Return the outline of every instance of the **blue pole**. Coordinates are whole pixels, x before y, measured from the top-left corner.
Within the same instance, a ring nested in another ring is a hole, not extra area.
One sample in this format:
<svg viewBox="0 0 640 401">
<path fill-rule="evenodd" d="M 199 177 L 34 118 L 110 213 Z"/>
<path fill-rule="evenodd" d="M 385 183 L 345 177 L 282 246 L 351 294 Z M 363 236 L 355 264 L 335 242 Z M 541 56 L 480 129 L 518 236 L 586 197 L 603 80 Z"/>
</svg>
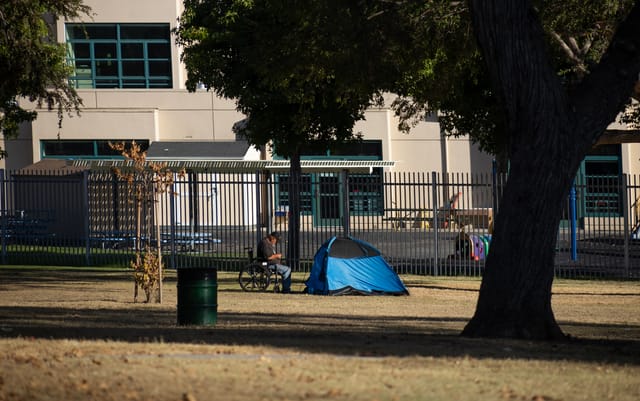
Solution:
<svg viewBox="0 0 640 401">
<path fill-rule="evenodd" d="M 571 248 L 571 260 L 576 262 L 577 258 L 577 247 L 576 230 L 577 232 L 576 223 L 576 195 L 575 182 L 573 182 L 570 191 L 569 201 L 570 211 Z"/>
</svg>

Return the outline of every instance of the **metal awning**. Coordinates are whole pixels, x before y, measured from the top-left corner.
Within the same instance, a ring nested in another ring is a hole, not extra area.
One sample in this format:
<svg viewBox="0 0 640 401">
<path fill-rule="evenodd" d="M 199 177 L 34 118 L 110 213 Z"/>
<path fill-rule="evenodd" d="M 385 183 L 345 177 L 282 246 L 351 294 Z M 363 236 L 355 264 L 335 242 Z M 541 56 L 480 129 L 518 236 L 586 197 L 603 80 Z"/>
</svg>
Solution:
<svg viewBox="0 0 640 401">
<path fill-rule="evenodd" d="M 154 161 L 201 160 L 243 160 L 247 158 L 248 153 L 255 153 L 256 157 L 249 157 L 253 159 L 257 159 L 258 151 L 245 141 L 209 141 L 205 142 L 193 141 L 156 141 L 151 143 L 147 152 L 147 161 Z"/>
<path fill-rule="evenodd" d="M 597 140 L 596 145 L 608 145 L 612 144 L 635 143 L 640 143 L 640 130 L 608 130 Z"/>
<path fill-rule="evenodd" d="M 174 160 L 162 161 L 170 169 L 177 170 L 227 172 L 253 172 L 263 170 L 282 172 L 290 170 L 290 162 L 286 160 L 195 160 Z M 373 168 L 387 168 L 395 166 L 395 161 L 381 160 L 301 160 L 301 167 L 303 172 L 319 172 L 348 170 L 354 172 L 363 172 L 370 173 Z M 114 167 L 123 168 L 132 167 L 134 163 L 124 160 L 73 160 L 74 166 L 100 170 L 108 170 Z"/>
</svg>

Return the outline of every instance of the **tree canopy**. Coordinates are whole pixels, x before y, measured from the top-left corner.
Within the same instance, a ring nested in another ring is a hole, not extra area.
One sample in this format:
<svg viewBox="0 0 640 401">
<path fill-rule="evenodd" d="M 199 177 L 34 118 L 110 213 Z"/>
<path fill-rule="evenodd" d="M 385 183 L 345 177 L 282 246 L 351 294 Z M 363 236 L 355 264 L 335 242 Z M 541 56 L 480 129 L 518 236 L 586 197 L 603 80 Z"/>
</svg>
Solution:
<svg viewBox="0 0 640 401">
<path fill-rule="evenodd" d="M 17 136 L 20 123 L 32 121 L 36 118 L 36 112 L 23 109 L 19 103 L 19 98 L 23 97 L 35 102 L 40 106 L 45 105 L 50 109 L 57 108 L 60 122 L 64 112 L 78 109 L 81 101 L 74 89 L 68 83 L 69 69 L 66 63 L 66 46 L 56 42 L 52 35 L 52 25 L 57 17 L 70 18 L 89 13 L 90 9 L 82 4 L 82 0 L 4 0 L 0 5 L 0 131 L 5 138 L 11 138 Z M 0 158 L 5 156 L 4 150 L 0 150 Z"/>
<path fill-rule="evenodd" d="M 506 133 L 505 114 L 489 78 L 488 71 L 480 53 L 471 23 L 470 11 L 467 2 L 436 1 L 418 5 L 402 6 L 406 16 L 403 21 L 413 21 L 414 46 L 423 44 L 418 53 L 423 61 L 422 65 L 407 66 L 394 91 L 400 95 L 394 105 L 405 130 L 409 129 L 415 121 L 420 121 L 427 113 L 438 113 L 441 126 L 445 134 L 457 136 L 468 135 L 481 149 L 497 156 L 504 162 L 508 157 L 509 138 Z M 550 61 L 553 65 L 564 86 L 568 88 L 578 83 L 601 58 L 619 24 L 628 14 L 635 0 L 581 1 L 536 0 L 532 2 L 544 29 L 544 37 L 550 53 Z"/>
<path fill-rule="evenodd" d="M 394 4 L 382 2 L 328 0 L 320 1 L 254 0 L 185 0 L 185 8 L 176 31 L 178 43 L 183 46 L 182 59 L 188 70 L 187 88 L 193 91 L 200 82 L 223 97 L 235 100 L 239 111 L 248 116 L 244 123 L 235 125 L 235 131 L 257 147 L 270 144 L 277 154 L 291 160 L 289 198 L 290 213 L 287 260 L 295 267 L 298 262 L 299 202 L 297 185 L 301 173 L 300 156 L 303 150 L 329 150 L 360 137 L 353 129 L 356 122 L 363 119 L 366 108 L 382 103 L 382 94 L 391 76 L 397 76 L 397 60 L 386 56 L 404 33 L 399 29 L 389 29 L 388 19 L 396 15 Z"/>
<path fill-rule="evenodd" d="M 279 155 L 291 157 L 307 146 L 325 149 L 358 137 L 353 132 L 354 123 L 363 118 L 366 108 L 381 102 L 381 87 L 396 70 L 395 63 L 383 62 L 388 42 L 375 16 L 393 9 L 381 2 L 305 1 L 292 3 L 288 1 L 187 0 L 177 31 L 178 43 L 184 47 L 182 58 L 188 69 L 187 87 L 193 91 L 200 82 L 221 96 L 236 100 L 238 109 L 250 118 L 237 128 L 256 147 L 271 143 Z M 380 60 L 375 65 L 370 60 Z"/>
</svg>

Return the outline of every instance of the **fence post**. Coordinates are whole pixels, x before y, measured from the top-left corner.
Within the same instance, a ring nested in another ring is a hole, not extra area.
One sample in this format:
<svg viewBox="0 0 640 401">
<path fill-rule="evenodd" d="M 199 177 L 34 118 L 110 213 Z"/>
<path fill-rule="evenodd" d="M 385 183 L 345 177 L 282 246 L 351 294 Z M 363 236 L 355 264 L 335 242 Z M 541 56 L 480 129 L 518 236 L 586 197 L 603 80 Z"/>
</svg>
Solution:
<svg viewBox="0 0 640 401">
<path fill-rule="evenodd" d="M 83 221 L 85 229 L 85 263 L 87 266 L 91 266 L 91 262 L 90 233 L 90 228 L 89 209 L 90 205 L 89 198 L 89 170 L 84 170 L 82 176 L 82 187 L 84 204 L 83 213 Z"/>
<path fill-rule="evenodd" d="M 434 264 L 434 276 L 439 276 L 439 231 L 438 210 L 439 206 L 438 203 L 437 178 L 437 174 L 434 170 L 432 173 L 432 187 L 433 207 L 432 214 L 433 212 L 434 231 Z"/>
<path fill-rule="evenodd" d="M 169 208 L 170 239 L 169 247 L 171 256 L 171 267 L 175 269 L 177 268 L 176 263 L 176 254 L 175 241 L 176 237 L 175 204 L 175 198 L 176 194 L 175 187 L 175 179 L 171 185 L 171 189 L 169 193 Z"/>
<path fill-rule="evenodd" d="M 9 218 L 8 213 L 6 209 L 6 192 L 5 173 L 5 169 L 0 169 L 0 209 L 1 229 L 2 239 L 1 237 L 2 256 L 1 258 L 2 264 L 6 264 L 7 254 L 7 247 L 6 238 L 8 218 Z"/>
<path fill-rule="evenodd" d="M 496 159 L 492 159 L 492 209 L 493 207 L 492 213 L 494 221 L 498 211 L 498 205 L 497 198 L 498 200 L 497 177 L 497 163 Z"/>
<path fill-rule="evenodd" d="M 625 277 L 629 279 L 630 275 L 630 230 L 629 201 L 628 197 L 629 195 L 627 181 L 627 174 L 622 174 L 622 189 L 623 197 L 622 195 L 623 223 L 623 233 L 624 237 L 623 241 L 624 245 L 624 265 Z"/>
<path fill-rule="evenodd" d="M 256 232 L 259 233 L 260 231 L 260 227 L 262 224 L 262 213 L 263 215 L 262 206 L 262 195 L 263 197 L 262 190 L 262 175 L 260 174 L 260 170 L 255 172 L 256 186 L 256 197 L 255 201 L 256 209 L 256 213 L 255 217 L 256 221 Z M 271 213 L 272 208 L 269 208 L 269 213 Z"/>
<path fill-rule="evenodd" d="M 347 169 L 341 171 L 342 178 L 343 192 L 344 196 L 343 197 L 343 221 L 342 223 L 344 236 L 350 236 L 350 226 L 349 193 L 349 173 Z"/>
</svg>

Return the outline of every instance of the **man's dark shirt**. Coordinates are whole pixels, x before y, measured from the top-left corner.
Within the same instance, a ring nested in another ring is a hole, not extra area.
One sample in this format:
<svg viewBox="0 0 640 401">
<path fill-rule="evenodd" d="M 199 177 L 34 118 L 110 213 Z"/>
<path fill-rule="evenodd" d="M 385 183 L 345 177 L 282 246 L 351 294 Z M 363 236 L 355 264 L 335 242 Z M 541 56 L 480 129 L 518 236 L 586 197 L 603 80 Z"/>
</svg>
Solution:
<svg viewBox="0 0 640 401">
<path fill-rule="evenodd" d="M 268 258 L 276 253 L 274 248 L 268 238 L 264 238 L 258 245 L 257 254 L 259 260 L 264 261 L 268 261 L 269 264 L 278 264 L 280 260 L 276 259 L 268 260 Z"/>
</svg>

